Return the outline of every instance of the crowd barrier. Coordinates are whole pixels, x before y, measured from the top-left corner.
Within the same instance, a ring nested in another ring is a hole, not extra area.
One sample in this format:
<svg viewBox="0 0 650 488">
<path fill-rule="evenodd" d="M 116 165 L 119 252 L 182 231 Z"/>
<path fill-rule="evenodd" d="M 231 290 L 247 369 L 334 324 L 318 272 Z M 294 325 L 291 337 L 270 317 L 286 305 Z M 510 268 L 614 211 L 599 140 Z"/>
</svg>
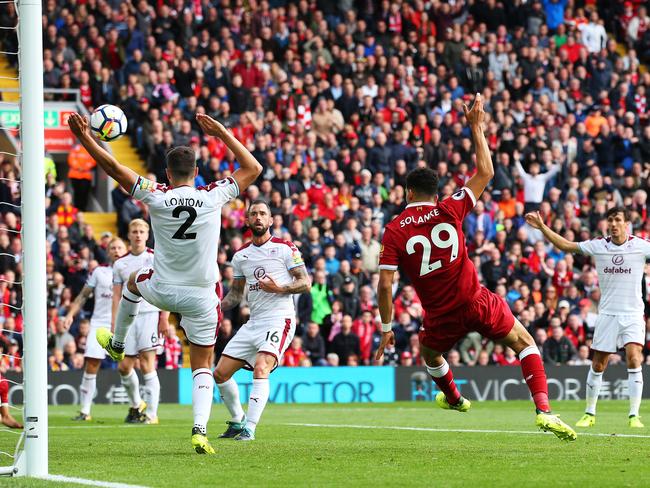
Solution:
<svg viewBox="0 0 650 488">
<path fill-rule="evenodd" d="M 315 367 L 311 368 L 280 368 L 271 375 L 270 403 L 328 403 L 418 401 L 433 401 L 438 390 L 424 368 L 416 367 Z M 519 367 L 490 367 L 458 367 L 453 369 L 456 382 L 462 395 L 473 401 L 531 399 Z M 550 400 L 585 400 L 587 366 L 546 366 Z M 174 370 L 159 370 L 161 389 L 161 403 L 191 404 L 192 392 L 192 375 L 189 369 Z M 82 376 L 81 370 L 48 373 L 48 400 L 51 405 L 79 404 L 79 388 Z M 102 370 L 98 376 L 95 403 L 110 404 L 125 404 L 128 400 L 117 370 Z M 627 371 L 625 366 L 612 366 L 606 371 L 601 390 L 601 399 L 628 399 Z M 252 373 L 241 369 L 234 377 L 238 383 L 242 400 L 247 399 L 252 385 Z M 9 400 L 11 404 L 21 404 L 23 400 L 23 386 L 11 383 L 9 390 Z M 4 376 L 18 383 L 22 382 L 22 375 L 10 372 Z M 643 398 L 650 398 L 650 388 L 644 388 Z M 644 376 L 648 377 L 650 367 L 644 367 Z M 215 403 L 221 401 L 215 387 Z"/>
</svg>

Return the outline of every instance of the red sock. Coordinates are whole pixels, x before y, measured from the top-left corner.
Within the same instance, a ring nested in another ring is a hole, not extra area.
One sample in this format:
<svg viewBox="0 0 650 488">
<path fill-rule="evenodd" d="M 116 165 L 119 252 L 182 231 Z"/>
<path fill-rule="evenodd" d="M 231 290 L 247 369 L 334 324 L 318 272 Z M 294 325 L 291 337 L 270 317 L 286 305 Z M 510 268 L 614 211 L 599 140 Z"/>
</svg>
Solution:
<svg viewBox="0 0 650 488">
<path fill-rule="evenodd" d="M 522 372 L 525 380 L 532 395 L 533 400 L 538 410 L 548 412 L 551 410 L 549 405 L 547 379 L 541 357 L 538 352 L 536 346 L 531 346 L 520 353 L 520 359 Z M 527 352 L 530 348 L 534 348 L 533 352 Z"/>
<path fill-rule="evenodd" d="M 434 381 L 438 387 L 440 391 L 444 393 L 449 404 L 453 405 L 457 404 L 460 400 L 461 396 L 459 392 L 453 379 L 453 375 L 451 370 L 449 369 L 443 377 L 437 377 L 431 376 Z"/>
</svg>

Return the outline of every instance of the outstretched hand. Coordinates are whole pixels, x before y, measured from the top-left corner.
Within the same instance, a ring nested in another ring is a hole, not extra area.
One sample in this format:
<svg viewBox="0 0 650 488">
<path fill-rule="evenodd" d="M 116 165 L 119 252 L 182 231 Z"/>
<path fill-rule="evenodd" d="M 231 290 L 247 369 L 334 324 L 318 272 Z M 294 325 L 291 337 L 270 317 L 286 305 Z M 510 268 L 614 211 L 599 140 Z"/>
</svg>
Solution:
<svg viewBox="0 0 650 488">
<path fill-rule="evenodd" d="M 395 338 L 393 330 L 392 331 L 382 333 L 381 339 L 380 343 L 376 352 L 375 359 L 377 362 L 381 362 L 383 358 L 384 354 L 385 348 L 390 345 L 391 346 L 395 344 Z"/>
<path fill-rule="evenodd" d="M 88 135 L 89 131 L 89 123 L 87 118 L 77 113 L 71 113 L 68 119 L 68 124 L 72 133 L 78 138 L 80 138 L 83 136 Z"/>
<path fill-rule="evenodd" d="M 199 113 L 196 117 L 197 122 L 206 135 L 217 137 L 221 139 L 223 135 L 227 132 L 227 129 L 219 122 L 208 115 Z"/>
<path fill-rule="evenodd" d="M 483 103 L 481 94 L 477 93 L 473 104 L 471 109 L 468 108 L 466 104 L 463 104 L 463 110 L 466 118 L 470 126 L 477 126 L 482 127 L 485 117 L 485 113 L 483 107 Z"/>
<path fill-rule="evenodd" d="M 532 227 L 536 229 L 541 229 L 543 224 L 543 220 L 540 215 L 538 211 L 534 212 L 531 212 L 525 215 L 525 219 L 528 224 Z"/>
</svg>

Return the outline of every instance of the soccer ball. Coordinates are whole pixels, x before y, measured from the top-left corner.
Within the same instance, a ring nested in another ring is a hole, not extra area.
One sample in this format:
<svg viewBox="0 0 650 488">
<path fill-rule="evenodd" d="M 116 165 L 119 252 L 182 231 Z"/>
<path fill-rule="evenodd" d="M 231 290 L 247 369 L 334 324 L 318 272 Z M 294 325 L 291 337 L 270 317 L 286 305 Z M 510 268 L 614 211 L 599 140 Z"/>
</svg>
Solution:
<svg viewBox="0 0 650 488">
<path fill-rule="evenodd" d="M 91 114 L 90 121 L 91 132 L 99 139 L 103 141 L 110 142 L 115 140 L 122 136 L 127 131 L 127 118 L 121 109 L 113 105 L 105 104 L 100 106 Z"/>
</svg>

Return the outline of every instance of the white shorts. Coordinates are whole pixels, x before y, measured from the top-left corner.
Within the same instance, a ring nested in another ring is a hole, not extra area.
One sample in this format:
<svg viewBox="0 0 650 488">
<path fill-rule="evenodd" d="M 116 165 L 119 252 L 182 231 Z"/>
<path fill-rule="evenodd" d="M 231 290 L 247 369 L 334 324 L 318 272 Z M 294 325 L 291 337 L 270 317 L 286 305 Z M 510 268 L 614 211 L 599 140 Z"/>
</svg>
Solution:
<svg viewBox="0 0 650 488">
<path fill-rule="evenodd" d="M 246 369 L 254 369 L 257 353 L 263 352 L 273 355 L 277 361 L 276 367 L 280 365 L 284 354 L 294 337 L 296 325 L 295 317 L 280 317 L 256 321 L 250 320 L 242 326 L 228 343 L 223 352 L 224 356 L 244 362 Z"/>
<path fill-rule="evenodd" d="M 593 350 L 605 352 L 614 353 L 629 343 L 637 343 L 641 345 L 645 344 L 645 332 L 646 326 L 642 315 L 609 315 L 599 314 L 595 324 L 595 329 L 592 346 Z"/>
<path fill-rule="evenodd" d="M 110 331 L 110 324 L 91 324 L 87 337 L 86 346 L 84 357 L 98 359 L 103 360 L 106 356 L 106 352 L 99 344 L 96 338 L 96 331 L 100 328 L 108 328 Z"/>
<path fill-rule="evenodd" d="M 216 341 L 220 301 L 216 291 L 216 287 L 183 286 L 157 282 L 153 274 L 153 268 L 143 268 L 136 274 L 136 285 L 143 298 L 152 305 L 162 310 L 181 314 L 180 325 L 191 344 L 202 346 L 213 346 Z"/>
<path fill-rule="evenodd" d="M 139 313 L 130 329 L 126 339 L 125 348 L 125 354 L 128 356 L 136 356 L 141 352 L 152 350 L 156 350 L 159 345 L 158 326 L 159 312 L 146 312 Z"/>
</svg>

